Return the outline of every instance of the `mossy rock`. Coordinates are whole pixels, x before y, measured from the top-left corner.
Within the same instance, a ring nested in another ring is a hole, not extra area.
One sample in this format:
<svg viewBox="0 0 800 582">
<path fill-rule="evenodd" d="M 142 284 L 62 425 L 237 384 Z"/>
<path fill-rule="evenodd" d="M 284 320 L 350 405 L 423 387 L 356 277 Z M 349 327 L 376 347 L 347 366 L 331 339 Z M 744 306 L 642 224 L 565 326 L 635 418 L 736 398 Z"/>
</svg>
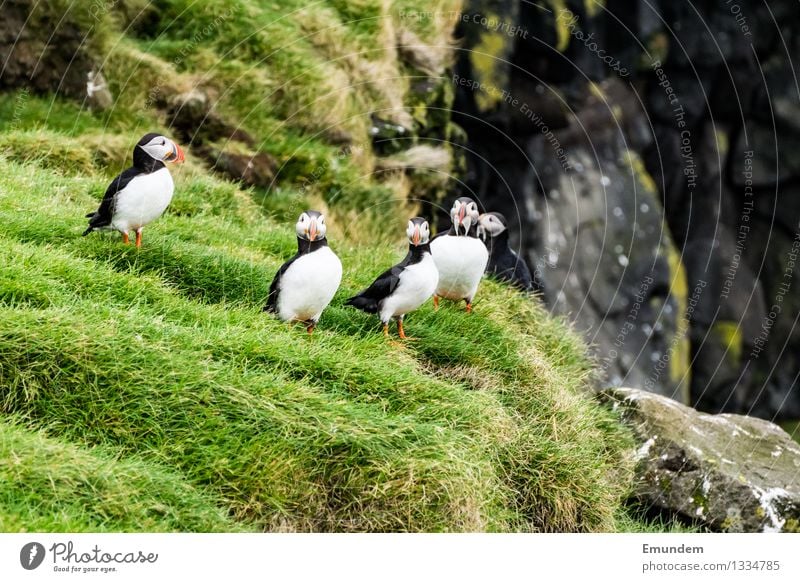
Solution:
<svg viewBox="0 0 800 582">
<path fill-rule="evenodd" d="M 666 397 L 635 389 L 621 388 L 602 391 L 600 398 L 622 413 L 623 419 L 633 428 L 639 443 L 633 454 L 637 462 L 636 497 L 638 502 L 681 514 L 714 530 L 739 532 L 796 531 L 800 522 L 800 483 L 796 480 L 800 467 L 800 447 L 778 426 L 760 419 L 730 414 L 712 415 L 698 412 Z"/>
</svg>

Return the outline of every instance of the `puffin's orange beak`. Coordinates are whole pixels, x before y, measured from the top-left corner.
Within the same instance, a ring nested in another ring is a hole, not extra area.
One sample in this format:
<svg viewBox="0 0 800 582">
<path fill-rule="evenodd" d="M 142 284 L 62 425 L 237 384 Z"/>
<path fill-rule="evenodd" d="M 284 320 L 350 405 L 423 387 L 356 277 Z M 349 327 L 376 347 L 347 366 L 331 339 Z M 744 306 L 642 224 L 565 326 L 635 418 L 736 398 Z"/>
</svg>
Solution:
<svg viewBox="0 0 800 582">
<path fill-rule="evenodd" d="M 420 229 L 418 225 L 415 225 L 414 230 L 412 237 L 412 242 L 414 246 L 418 246 L 421 240 Z"/>
<path fill-rule="evenodd" d="M 459 224 L 463 224 L 466 212 L 466 205 L 462 205 L 459 211 L 458 217 L 459 219 Z"/>
<path fill-rule="evenodd" d="M 168 157 L 166 161 L 173 163 L 183 163 L 185 160 L 185 156 L 183 151 L 181 147 L 173 142 L 173 150 L 172 154 Z"/>
<path fill-rule="evenodd" d="M 316 221 L 312 219 L 309 229 L 309 234 L 308 232 L 309 239 L 312 243 L 314 241 L 318 233 Z"/>
</svg>

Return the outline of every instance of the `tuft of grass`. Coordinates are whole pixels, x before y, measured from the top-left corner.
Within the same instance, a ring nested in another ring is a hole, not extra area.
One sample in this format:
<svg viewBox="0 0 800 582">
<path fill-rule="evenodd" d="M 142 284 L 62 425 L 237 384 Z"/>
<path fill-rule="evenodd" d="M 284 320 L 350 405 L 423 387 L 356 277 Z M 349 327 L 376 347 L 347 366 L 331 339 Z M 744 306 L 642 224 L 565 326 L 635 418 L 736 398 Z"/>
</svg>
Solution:
<svg viewBox="0 0 800 582">
<path fill-rule="evenodd" d="M 185 531 L 207 532 L 246 531 L 243 526 L 225 515 L 215 499 L 200 488 L 188 484 L 184 478 L 160 466 L 133 458 L 117 459 L 112 450 L 86 449 L 26 428 L 22 419 L 6 417 L 0 425 L 0 532 L 42 531 L 59 532 L 79 532 L 88 531 L 121 532 L 133 530 L 144 530 L 156 532 Z"/>
</svg>

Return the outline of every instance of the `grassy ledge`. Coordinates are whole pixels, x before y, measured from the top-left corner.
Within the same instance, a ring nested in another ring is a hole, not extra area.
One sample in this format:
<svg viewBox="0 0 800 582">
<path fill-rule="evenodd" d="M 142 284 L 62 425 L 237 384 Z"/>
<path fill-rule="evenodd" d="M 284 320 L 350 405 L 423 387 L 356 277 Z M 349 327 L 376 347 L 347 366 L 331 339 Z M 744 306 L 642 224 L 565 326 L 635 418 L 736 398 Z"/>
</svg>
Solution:
<svg viewBox="0 0 800 582">
<path fill-rule="evenodd" d="M 0 95 L 0 531 L 619 531 L 636 523 L 622 506 L 630 485 L 629 437 L 611 413 L 595 404 L 588 389 L 593 370 L 581 343 L 564 322 L 552 319 L 540 305 L 488 280 L 483 284 L 472 316 L 452 304 L 435 313 L 429 304 L 408 317 L 407 327 L 415 342 L 385 342 L 374 319 L 343 306 L 343 301 L 403 254 L 405 217 L 412 211 L 410 182 L 373 175 L 377 156 L 369 149 L 343 157 L 329 132 L 333 127 L 368 145 L 371 112 L 406 124 L 407 71 L 398 61 L 393 38 L 405 27 L 434 49 L 446 51 L 453 22 L 402 18 L 402 11 L 458 10 L 456 1 L 387 3 L 379 0 L 274 3 L 238 0 L 225 7 L 171 0 L 155 11 L 145 2 L 126 0 L 95 20 L 75 6 L 65 24 L 88 28 L 116 101 L 111 109 L 98 114 L 62 97 L 21 93 Z M 273 187 L 251 192 L 219 178 L 189 151 L 187 164 L 175 172 L 176 196 L 165 217 L 147 228 L 140 252 L 101 232 L 82 239 L 85 213 L 95 208 L 110 178 L 127 164 L 133 143 L 147 130 L 170 132 L 163 110 L 149 104 L 155 86 L 175 92 L 200 87 L 216 97 L 219 115 L 257 138 L 252 149 L 273 155 L 280 165 Z M 331 213 L 331 244 L 345 265 L 343 285 L 313 338 L 260 312 L 276 268 L 294 252 L 293 221 L 301 206 L 322 204 Z M 60 1 L 36 10 L 63 10 Z"/>
</svg>

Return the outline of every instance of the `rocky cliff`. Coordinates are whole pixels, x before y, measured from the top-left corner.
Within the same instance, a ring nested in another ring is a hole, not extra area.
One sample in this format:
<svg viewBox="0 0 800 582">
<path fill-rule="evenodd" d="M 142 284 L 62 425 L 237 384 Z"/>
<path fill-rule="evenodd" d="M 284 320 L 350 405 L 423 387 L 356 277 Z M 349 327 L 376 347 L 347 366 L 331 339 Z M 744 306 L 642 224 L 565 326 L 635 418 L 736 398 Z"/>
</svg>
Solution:
<svg viewBox="0 0 800 582">
<path fill-rule="evenodd" d="M 457 27 L 461 42 L 453 79 L 456 90 L 454 118 L 470 138 L 464 154 L 466 169 L 462 189 L 475 193 L 485 207 L 503 211 L 512 222 L 514 240 L 535 270 L 552 311 L 570 315 L 594 345 L 608 382 L 642 387 L 712 412 L 738 412 L 783 419 L 800 417 L 800 393 L 795 386 L 800 363 L 800 335 L 795 324 L 800 313 L 796 261 L 800 246 L 797 147 L 800 138 L 797 74 L 800 16 L 793 2 L 644 2 L 556 0 L 541 3 L 468 0 Z"/>
</svg>

